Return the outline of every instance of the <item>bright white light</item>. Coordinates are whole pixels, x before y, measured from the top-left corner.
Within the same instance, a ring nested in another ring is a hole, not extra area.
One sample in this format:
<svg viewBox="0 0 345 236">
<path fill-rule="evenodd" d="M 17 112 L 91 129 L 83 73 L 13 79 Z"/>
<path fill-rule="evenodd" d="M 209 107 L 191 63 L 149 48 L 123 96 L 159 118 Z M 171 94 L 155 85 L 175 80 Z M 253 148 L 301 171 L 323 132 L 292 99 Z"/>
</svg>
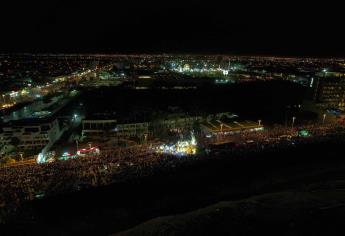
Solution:
<svg viewBox="0 0 345 236">
<path fill-rule="evenodd" d="M 156 148 L 156 152 L 161 153 L 170 154 L 180 156 L 191 155 L 196 154 L 196 151 L 197 143 L 193 133 L 192 132 L 191 138 L 192 139 L 188 140 L 179 141 L 176 143 L 172 145 L 164 144 L 161 145 Z"/>
<path fill-rule="evenodd" d="M 311 78 L 310 85 L 311 88 L 313 86 L 314 78 Z"/>
<path fill-rule="evenodd" d="M 45 157 L 43 153 L 39 153 L 36 161 L 39 165 L 40 164 L 45 163 Z"/>
</svg>

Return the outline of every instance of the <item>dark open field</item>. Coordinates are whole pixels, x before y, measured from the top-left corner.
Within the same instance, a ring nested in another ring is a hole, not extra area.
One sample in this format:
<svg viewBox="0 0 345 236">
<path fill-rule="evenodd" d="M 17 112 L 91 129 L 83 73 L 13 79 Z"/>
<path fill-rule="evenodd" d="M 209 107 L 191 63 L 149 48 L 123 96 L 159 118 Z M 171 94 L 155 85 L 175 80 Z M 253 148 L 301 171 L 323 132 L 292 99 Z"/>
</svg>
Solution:
<svg viewBox="0 0 345 236">
<path fill-rule="evenodd" d="M 112 112 L 124 117 L 138 113 L 137 119 L 144 117 L 139 114 L 141 110 L 150 112 L 165 111 L 170 107 L 179 107 L 185 112 L 189 114 L 206 114 L 229 111 L 239 114 L 241 118 L 254 120 L 261 119 L 267 122 L 284 122 L 286 115 L 291 115 L 291 111 L 287 111 L 287 106 L 301 104 L 305 95 L 306 89 L 300 85 L 285 81 L 272 81 L 270 82 L 252 82 L 220 86 L 208 85 L 203 84 L 195 89 L 180 90 L 178 89 L 156 89 L 152 87 L 146 90 L 137 90 L 125 87 L 106 87 L 95 90 L 84 91 L 81 96 L 80 100 L 84 105 L 89 114 Z M 149 119 L 150 113 L 145 118 Z"/>
</svg>

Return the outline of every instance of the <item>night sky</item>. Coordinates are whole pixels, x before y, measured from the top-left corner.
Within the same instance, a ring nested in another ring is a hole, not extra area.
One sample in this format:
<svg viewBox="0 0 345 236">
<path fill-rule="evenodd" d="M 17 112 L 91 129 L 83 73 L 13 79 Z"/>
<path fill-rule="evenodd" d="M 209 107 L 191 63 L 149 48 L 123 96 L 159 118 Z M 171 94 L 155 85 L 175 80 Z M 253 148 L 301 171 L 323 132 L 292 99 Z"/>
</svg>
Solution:
<svg viewBox="0 0 345 236">
<path fill-rule="evenodd" d="M 1 29 L 0 52 L 54 52 L 151 53 L 170 52 L 181 53 L 206 53 L 280 55 L 321 56 L 345 56 L 345 38 L 344 33 L 345 19 L 342 6 L 332 4 L 328 1 L 324 3 L 278 3 L 253 3 L 253 1 L 239 1 L 235 4 L 231 1 L 198 1 L 194 0 L 158 1 L 149 0 L 145 1 L 112 1 L 108 0 L 86 1 L 72 0 L 22 1 L 14 0 L 1 3 L 0 25 Z"/>
</svg>

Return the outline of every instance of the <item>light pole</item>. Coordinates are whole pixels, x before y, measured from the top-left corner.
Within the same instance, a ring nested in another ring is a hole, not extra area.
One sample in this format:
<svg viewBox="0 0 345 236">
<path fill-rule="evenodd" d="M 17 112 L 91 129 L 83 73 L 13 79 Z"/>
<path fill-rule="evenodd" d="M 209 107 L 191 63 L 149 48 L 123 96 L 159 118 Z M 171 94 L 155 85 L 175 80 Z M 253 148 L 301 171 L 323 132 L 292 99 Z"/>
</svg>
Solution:
<svg viewBox="0 0 345 236">
<path fill-rule="evenodd" d="M 323 122 L 322 123 L 324 124 L 326 116 L 326 114 L 323 114 Z"/>
<path fill-rule="evenodd" d="M 148 134 L 146 132 L 144 135 L 145 144 L 147 144 L 147 140 Z"/>
<path fill-rule="evenodd" d="M 3 103 L 6 104 L 6 94 L 4 94 L 2 95 L 3 101 Z"/>
<path fill-rule="evenodd" d="M 292 117 L 292 130 L 294 128 L 294 124 L 296 117 Z"/>
<path fill-rule="evenodd" d="M 76 146 L 78 152 L 79 149 L 79 144 L 77 139 L 75 140 L 76 142 Z"/>
</svg>

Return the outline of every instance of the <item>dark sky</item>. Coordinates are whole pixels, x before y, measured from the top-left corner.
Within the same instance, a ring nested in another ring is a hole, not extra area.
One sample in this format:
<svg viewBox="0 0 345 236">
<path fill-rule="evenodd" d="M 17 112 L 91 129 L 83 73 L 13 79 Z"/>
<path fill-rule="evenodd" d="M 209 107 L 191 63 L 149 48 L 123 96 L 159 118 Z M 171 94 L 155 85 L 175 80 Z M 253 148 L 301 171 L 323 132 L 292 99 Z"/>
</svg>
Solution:
<svg viewBox="0 0 345 236">
<path fill-rule="evenodd" d="M 6 3 L 1 1 L 0 15 L 1 39 L 0 51 L 5 52 L 106 52 L 110 53 L 141 52 L 157 52 L 212 53 L 286 55 L 345 56 L 345 18 L 342 6 L 334 4 L 328 1 L 322 3 L 308 2 L 289 2 L 276 1 L 276 4 L 260 1 L 222 1 L 179 0 L 169 1 L 97 0 L 93 1 L 69 0 L 25 1 L 13 0 Z"/>
</svg>

